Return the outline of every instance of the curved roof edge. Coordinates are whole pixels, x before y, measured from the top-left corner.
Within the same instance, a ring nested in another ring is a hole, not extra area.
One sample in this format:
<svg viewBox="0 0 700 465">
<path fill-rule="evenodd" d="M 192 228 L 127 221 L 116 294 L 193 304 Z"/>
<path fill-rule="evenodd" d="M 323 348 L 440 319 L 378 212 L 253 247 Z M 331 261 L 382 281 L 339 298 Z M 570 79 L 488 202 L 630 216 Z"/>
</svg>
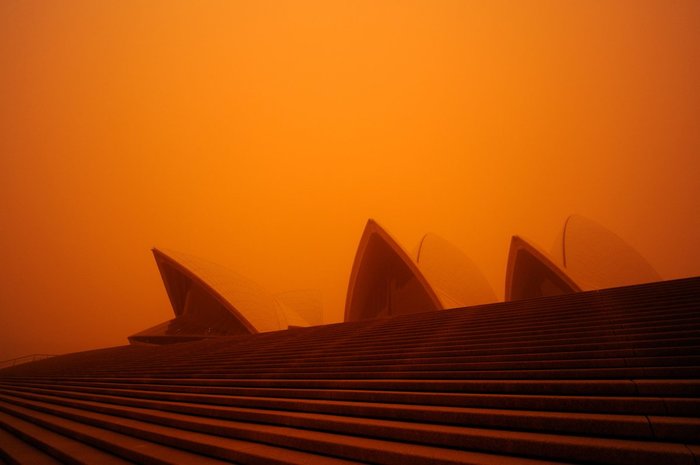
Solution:
<svg viewBox="0 0 700 465">
<path fill-rule="evenodd" d="M 167 293 L 176 316 L 181 315 L 185 304 L 179 302 L 177 292 L 167 276 L 165 271 L 165 267 L 169 267 L 183 274 L 187 277 L 195 282 L 208 292 L 223 306 L 234 316 L 253 334 L 260 332 L 233 304 L 195 272 L 179 261 L 165 252 L 159 249 L 154 247 L 152 251 Z"/>
<path fill-rule="evenodd" d="M 566 260 L 566 238 L 568 226 L 570 221 L 575 215 L 571 214 L 566 218 L 562 229 L 560 238 L 561 240 L 560 244 L 558 248 L 558 253 L 560 253 L 561 259 L 561 264 L 565 269 L 567 265 Z"/>
<path fill-rule="evenodd" d="M 444 308 L 457 308 L 496 302 L 498 299 L 492 286 L 474 262 L 457 246 L 435 233 L 429 232 L 424 235 L 419 242 L 414 252 L 415 260 L 418 267 L 441 298 Z"/>
<path fill-rule="evenodd" d="M 413 260 L 391 235 L 374 220 L 370 218 L 366 224 L 357 249 L 352 268 L 346 298 L 344 321 L 352 321 L 350 313 L 357 281 L 364 261 L 368 245 L 373 236 L 377 236 L 407 267 L 426 293 L 429 298 L 436 309 L 443 309 L 442 304 L 435 291 Z"/>
<path fill-rule="evenodd" d="M 644 256 L 624 239 L 612 230 L 594 220 L 578 214 L 573 214 L 566 217 L 559 244 L 555 243 L 555 249 L 559 249 L 561 254 L 561 264 L 568 274 L 573 277 L 587 290 L 606 288 L 627 285 L 658 281 L 662 279 L 658 272 Z"/>
<path fill-rule="evenodd" d="M 566 268 L 565 249 L 565 239 L 566 231 L 569 220 L 573 215 L 568 215 L 565 220 L 563 227 L 559 231 L 550 249 L 550 258 L 561 268 Z"/>
<path fill-rule="evenodd" d="M 519 270 L 518 263 L 522 253 L 529 255 L 539 264 L 554 275 L 569 292 L 580 292 L 582 289 L 572 278 L 545 253 L 529 242 L 519 236 L 514 235 L 511 239 L 506 269 L 505 294 L 505 301 L 517 300 L 524 297 L 518 297 L 514 296 L 514 283 L 518 277 L 516 274 Z"/>
</svg>

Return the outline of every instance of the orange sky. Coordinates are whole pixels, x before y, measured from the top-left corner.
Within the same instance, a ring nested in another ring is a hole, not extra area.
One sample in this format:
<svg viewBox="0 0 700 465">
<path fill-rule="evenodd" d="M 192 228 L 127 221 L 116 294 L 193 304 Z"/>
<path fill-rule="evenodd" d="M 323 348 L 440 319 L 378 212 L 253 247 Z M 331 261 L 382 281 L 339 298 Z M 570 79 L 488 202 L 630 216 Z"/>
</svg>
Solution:
<svg viewBox="0 0 700 465">
<path fill-rule="evenodd" d="M 700 11 L 699 1 L 324 1 L 65 1 L 3 0 L 0 11 L 0 360 L 37 352 L 58 353 L 126 343 L 126 336 L 171 317 L 172 312 L 149 249 L 155 245 L 218 261 L 274 291 L 317 287 L 324 292 L 327 322 L 340 320 L 351 264 L 366 218 L 374 217 L 410 250 L 425 231 L 434 231 L 469 254 L 502 297 L 506 254 L 511 234 L 522 234 L 548 250 L 569 213 L 578 212 L 610 227 L 644 255 L 666 279 L 700 274 Z"/>
</svg>

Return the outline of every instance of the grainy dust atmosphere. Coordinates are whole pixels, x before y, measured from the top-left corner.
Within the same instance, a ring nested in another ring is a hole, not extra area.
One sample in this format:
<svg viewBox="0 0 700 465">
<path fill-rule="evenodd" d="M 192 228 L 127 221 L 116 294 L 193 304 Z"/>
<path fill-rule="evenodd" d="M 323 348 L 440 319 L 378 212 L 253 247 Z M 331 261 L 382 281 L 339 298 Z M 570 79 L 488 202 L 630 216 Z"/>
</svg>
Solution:
<svg viewBox="0 0 700 465">
<path fill-rule="evenodd" d="M 3 0 L 0 7 L 0 360 L 33 353 L 59 353 L 125 344 L 127 336 L 171 317 L 172 312 L 150 250 L 154 245 L 213 260 L 251 278 L 272 292 L 311 288 L 322 290 L 326 322 L 340 321 L 354 253 L 367 218 L 375 218 L 409 251 L 428 230 L 456 244 L 478 265 L 502 299 L 509 237 L 519 233 L 548 251 L 570 213 L 584 214 L 616 232 L 648 259 L 664 279 L 700 275 L 700 3 L 696 1 L 268 1 L 64 1 Z"/>
</svg>

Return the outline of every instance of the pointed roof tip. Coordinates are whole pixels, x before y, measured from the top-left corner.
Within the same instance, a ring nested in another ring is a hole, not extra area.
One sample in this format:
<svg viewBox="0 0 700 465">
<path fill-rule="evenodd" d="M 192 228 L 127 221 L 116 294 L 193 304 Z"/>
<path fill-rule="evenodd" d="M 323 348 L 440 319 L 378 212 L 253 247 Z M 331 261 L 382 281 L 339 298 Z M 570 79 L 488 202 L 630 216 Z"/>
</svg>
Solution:
<svg viewBox="0 0 700 465">
<path fill-rule="evenodd" d="M 155 246 L 151 248 L 151 251 L 154 256 L 158 256 L 172 258 L 170 252 L 165 249 L 158 247 L 155 247 Z"/>
<path fill-rule="evenodd" d="M 372 218 L 368 218 L 368 219 L 365 224 L 365 231 L 380 230 L 386 232 L 385 228 L 376 220 Z"/>
<path fill-rule="evenodd" d="M 530 241 L 519 235 L 512 235 L 510 240 L 508 254 L 508 258 L 509 260 L 512 252 L 523 248 L 527 249 L 531 249 L 540 254 L 546 256 L 550 258 L 547 254 L 540 250 Z"/>
<path fill-rule="evenodd" d="M 430 285 L 412 257 L 407 253 L 395 238 L 374 219 L 369 218 L 361 237 L 353 262 L 346 298 L 344 321 L 355 321 L 360 319 L 355 300 L 357 283 L 365 271 L 367 260 L 376 262 L 376 257 L 366 255 L 372 243 L 377 244 L 372 239 L 376 237 L 383 246 L 384 250 L 396 259 L 416 279 L 431 305 L 435 309 L 441 309 L 442 305 L 435 291 Z M 375 249 L 370 253 L 377 253 Z"/>
<path fill-rule="evenodd" d="M 526 239 L 522 236 L 517 234 L 511 236 L 510 244 L 510 248 L 509 252 L 516 247 L 521 247 L 535 252 L 546 257 L 548 257 L 546 253 L 541 250 L 531 241 Z"/>
<path fill-rule="evenodd" d="M 365 228 L 369 227 L 372 225 L 376 225 L 377 223 L 377 221 L 375 219 L 371 218 L 367 218 L 367 219 L 365 222 Z"/>
<path fill-rule="evenodd" d="M 194 272 L 188 264 L 188 259 L 192 258 L 196 259 L 198 257 L 192 257 L 177 251 L 153 247 L 151 250 L 153 257 L 157 264 L 164 261 L 188 271 L 189 274 Z"/>
<path fill-rule="evenodd" d="M 371 236 L 375 234 L 381 236 L 384 240 L 389 242 L 393 244 L 404 252 L 403 248 L 387 229 L 382 226 L 379 222 L 372 218 L 368 218 L 360 240 L 360 246 L 358 247 L 358 251 L 366 246 L 366 241 L 368 241 Z"/>
<path fill-rule="evenodd" d="M 510 242 L 511 244 L 518 243 L 523 243 L 523 242 L 527 243 L 527 242 L 522 236 L 515 234 L 517 235 L 512 235 L 511 238 Z"/>
<path fill-rule="evenodd" d="M 427 293 L 435 298 L 435 309 L 459 307 L 488 303 L 498 300 L 492 286 L 473 262 L 463 251 L 437 233 L 429 232 L 423 234 L 416 248 L 408 253 L 393 236 L 374 219 L 369 218 L 357 249 L 346 300 L 346 310 L 350 305 L 350 291 L 355 282 L 358 263 L 374 236 L 390 247 L 427 289 Z M 467 281 L 461 282 L 455 279 L 457 269 Z M 449 269 L 453 271 L 446 274 L 445 269 Z"/>
<path fill-rule="evenodd" d="M 173 271 L 177 275 L 185 277 L 205 293 L 217 301 L 252 333 L 283 329 L 279 320 L 280 304 L 269 292 L 253 281 L 219 264 L 199 257 L 176 251 L 165 251 L 154 247 L 152 251 L 176 316 L 180 316 L 177 309 L 184 304 L 179 303 L 182 299 L 177 290 L 178 283 L 170 281 L 174 275 L 167 270 Z M 295 318 L 297 324 L 300 318 Z"/>
</svg>

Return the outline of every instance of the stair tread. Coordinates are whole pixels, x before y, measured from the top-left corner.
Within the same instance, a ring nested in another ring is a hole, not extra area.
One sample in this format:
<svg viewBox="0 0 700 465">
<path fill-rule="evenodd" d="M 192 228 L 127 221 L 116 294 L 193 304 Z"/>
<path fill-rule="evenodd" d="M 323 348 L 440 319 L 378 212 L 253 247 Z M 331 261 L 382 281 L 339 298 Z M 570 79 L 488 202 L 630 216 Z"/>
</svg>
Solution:
<svg viewBox="0 0 700 465">
<path fill-rule="evenodd" d="M 657 397 L 567 396 L 548 395 L 469 394 L 421 393 L 401 391 L 382 391 L 338 390 L 333 392 L 304 390 L 271 390 L 220 394 L 188 391 L 174 386 L 169 390 L 163 390 L 164 386 L 154 385 L 151 390 L 128 388 L 91 387 L 71 385 L 58 385 L 32 384 L 10 385 L 0 383 L 0 388 L 60 395 L 65 392 L 74 395 L 96 395 L 163 400 L 233 406 L 258 406 L 264 408 L 291 408 L 299 411 L 303 407 L 310 408 L 336 405 L 341 407 L 391 405 L 395 408 L 425 408 L 431 406 L 466 408 L 498 408 L 514 410 L 555 411 L 598 413 L 631 413 L 665 415 L 669 403 L 673 405 L 674 401 L 694 402 L 700 404 L 700 399 L 686 398 L 676 399 Z"/>
<path fill-rule="evenodd" d="M 209 416 L 247 421 L 260 421 L 266 423 L 282 423 L 290 425 L 296 420 L 300 427 L 307 427 L 309 418 L 320 424 L 322 419 L 325 423 L 360 422 L 377 425 L 386 420 L 491 428 L 505 428 L 515 430 L 583 434 L 592 429 L 596 431 L 595 436 L 606 435 L 612 437 L 654 437 L 646 415 L 557 412 L 518 410 L 407 405 L 382 403 L 340 402 L 321 401 L 314 404 L 318 409 L 304 411 L 275 409 L 269 406 L 265 408 L 224 406 L 178 401 L 136 399 L 112 396 L 71 396 L 67 398 L 65 393 L 52 393 L 35 395 L 19 392 L 14 394 L 21 397 L 76 406 L 82 409 L 81 404 L 98 408 L 104 403 L 140 407 L 193 415 Z M 670 432 L 666 437 L 673 438 Z M 654 417 L 662 419 L 667 417 Z"/>
<path fill-rule="evenodd" d="M 386 435 L 390 431 L 399 437 L 399 441 L 420 441 L 428 435 L 433 440 L 440 440 L 442 434 L 451 441 L 442 445 L 450 447 L 482 448 L 481 452 L 495 452 L 509 447 L 514 454 L 527 454 L 530 448 L 546 444 L 553 449 L 542 453 L 553 453 L 554 449 L 573 450 L 581 457 L 611 456 L 624 450 L 626 454 L 664 454 L 678 458 L 686 455 L 687 449 L 680 444 L 612 438 L 599 438 L 520 431 L 399 422 L 345 418 L 346 424 L 355 424 L 354 434 L 366 434 L 370 425 L 384 430 Z M 356 437 L 322 431 L 301 430 L 293 427 L 244 422 L 124 406 L 101 406 L 101 412 L 106 410 L 115 415 L 133 415 L 140 420 L 133 420 L 118 416 L 42 402 L 15 399 L 16 403 L 23 405 L 36 405 L 54 412 L 67 412 L 87 418 L 97 418 L 107 422 L 158 421 L 176 425 L 183 430 L 197 427 L 216 432 L 241 435 L 239 439 L 251 436 L 259 438 L 263 435 L 268 435 L 277 440 L 292 438 L 303 441 L 340 444 L 354 441 Z M 84 402 L 92 408 L 97 407 L 96 403 Z M 310 414 L 319 420 L 323 420 L 323 416 Z M 491 444 L 489 450 L 485 450 L 486 444 Z"/>
<path fill-rule="evenodd" d="M 172 421 L 177 420 L 185 420 L 208 426 L 211 431 L 216 431 L 217 436 L 199 431 L 175 427 L 138 420 L 38 402 L 19 402 L 23 405 L 33 404 L 32 409 L 41 409 L 34 415 L 47 415 L 85 427 L 86 425 L 66 418 L 76 417 L 121 429 L 127 428 L 137 434 L 151 439 L 155 436 L 177 442 L 182 447 L 192 447 L 192 443 L 208 443 L 214 447 L 241 450 L 243 443 L 248 452 L 263 448 L 269 454 L 269 449 L 283 450 L 285 455 L 304 456 L 307 462 L 302 461 L 293 463 L 307 463 L 310 458 L 306 453 L 258 443 L 247 443 L 243 440 L 222 436 L 230 426 L 240 424 L 235 422 L 154 411 L 148 412 L 154 417 L 168 418 Z M 366 438 L 290 428 L 284 427 L 252 424 L 246 425 L 254 438 L 261 440 L 260 434 L 269 433 L 276 434 L 278 439 L 293 439 L 287 443 L 292 446 L 296 440 L 329 446 L 339 454 L 348 454 L 347 449 L 351 449 L 354 454 L 361 454 L 366 450 L 385 453 L 392 458 L 411 457 L 422 457 L 428 461 L 424 463 L 447 461 L 458 463 L 493 463 L 494 455 L 485 453 L 435 447 Z M 536 462 L 518 457 L 497 456 L 499 463 L 528 464 Z M 312 460 L 316 463 L 327 463 L 331 464 L 354 463 L 341 459 L 329 457 L 314 456 Z M 9 407 L 0 399 L 0 405 L 4 404 L 6 409 L 13 410 L 28 408 L 15 406 Z M 661 446 L 649 450 L 667 452 L 671 451 Z M 287 432 L 288 436 L 280 435 L 280 432 Z"/>
<path fill-rule="evenodd" d="M 307 455 L 294 450 L 277 448 L 254 442 L 243 441 L 212 435 L 208 435 L 114 417 L 88 412 L 82 412 L 85 418 L 101 418 L 104 422 L 119 426 L 121 428 L 107 429 L 72 419 L 68 416 L 57 415 L 56 412 L 68 411 L 68 409 L 55 408 L 39 410 L 17 405 L 9 405 L 1 399 L 0 404 L 6 412 L 18 412 L 31 415 L 45 422 L 61 426 L 74 434 L 78 433 L 93 437 L 138 452 L 145 456 L 138 459 L 149 461 L 153 457 L 169 463 L 196 463 L 204 465 L 229 463 L 230 459 L 238 459 L 242 457 L 247 459 L 264 457 L 272 463 L 305 464 L 310 460 L 323 465 L 345 465 L 356 462 Z M 220 454 L 225 456 L 220 458 L 208 457 L 182 449 L 194 443 L 203 444 L 202 450 L 206 450 L 208 455 Z M 167 432 L 171 441 L 166 444 L 152 441 L 148 433 L 163 434 Z M 129 430 L 128 425 L 138 425 L 139 429 L 132 429 L 145 435 L 124 434 L 115 431 Z"/>
<path fill-rule="evenodd" d="M 26 442 L 5 430 L 0 427 L 0 457 L 4 456 L 16 463 L 24 463 L 34 465 L 60 465 L 61 462 L 42 451 L 30 445 Z M 3 459 L 0 463 L 6 463 Z"/>
<path fill-rule="evenodd" d="M 11 430 L 16 434 L 28 439 L 28 441 L 57 457 L 55 458 L 49 456 L 47 463 L 52 463 L 51 459 L 60 463 L 62 459 L 70 457 L 75 459 L 82 463 L 98 463 L 108 465 L 124 465 L 131 462 L 81 442 L 72 437 L 52 431 L 25 419 L 14 417 L 3 408 L 0 412 L 0 424 L 3 428 Z M 30 460 L 40 459 L 40 457 L 34 457 Z"/>
<path fill-rule="evenodd" d="M 598 291 L 282 331 L 208 339 L 165 346 L 133 345 L 76 353 L 0 370 L 0 410 L 51 428 L 53 432 L 79 431 L 73 438 L 138 462 L 137 451 L 119 445 L 136 441 L 182 452 L 198 459 L 275 463 L 357 463 L 417 465 L 567 462 L 615 465 L 700 464 L 700 277 Z"/>
</svg>

